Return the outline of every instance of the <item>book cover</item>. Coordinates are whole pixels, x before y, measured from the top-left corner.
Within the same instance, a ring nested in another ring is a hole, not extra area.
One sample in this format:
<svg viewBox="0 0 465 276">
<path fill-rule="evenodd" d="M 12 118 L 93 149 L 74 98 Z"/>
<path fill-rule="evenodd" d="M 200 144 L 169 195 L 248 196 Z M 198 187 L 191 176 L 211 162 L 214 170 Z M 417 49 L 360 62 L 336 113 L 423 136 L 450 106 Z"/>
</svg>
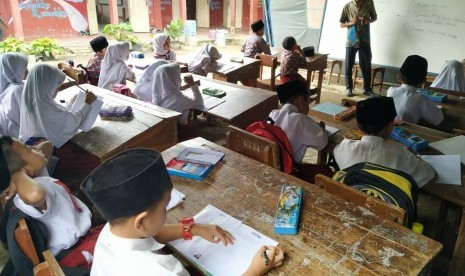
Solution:
<svg viewBox="0 0 465 276">
<path fill-rule="evenodd" d="M 195 162 L 205 163 L 215 165 L 223 158 L 225 154 L 224 153 L 219 151 L 211 150 L 204 148 L 191 147 L 187 147 L 178 155 L 177 159 L 180 160 Z"/>
<path fill-rule="evenodd" d="M 211 164 L 181 160 L 177 159 L 178 158 L 173 158 L 166 166 L 168 173 L 172 175 L 199 180 L 203 180 L 213 168 L 214 166 Z"/>
<path fill-rule="evenodd" d="M 302 188 L 299 186 L 283 186 L 281 190 L 280 198 L 279 199 L 275 219 L 275 225 L 274 229 L 275 233 L 280 234 L 286 234 L 293 235 L 297 234 L 298 230 L 298 226 L 301 206 L 302 194 Z"/>
<path fill-rule="evenodd" d="M 339 113 L 344 112 L 342 111 L 346 110 L 346 107 L 332 103 L 326 102 L 317 105 L 311 108 L 313 110 L 328 114 L 329 115 L 334 116 Z"/>
</svg>

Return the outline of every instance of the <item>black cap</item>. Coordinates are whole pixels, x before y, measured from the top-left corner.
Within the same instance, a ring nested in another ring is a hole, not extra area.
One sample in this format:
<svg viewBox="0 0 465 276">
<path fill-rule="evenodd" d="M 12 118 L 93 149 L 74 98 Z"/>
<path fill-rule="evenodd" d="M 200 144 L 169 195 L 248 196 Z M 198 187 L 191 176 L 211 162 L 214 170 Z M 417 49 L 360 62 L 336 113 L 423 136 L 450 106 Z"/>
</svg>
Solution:
<svg viewBox="0 0 465 276">
<path fill-rule="evenodd" d="M 87 195 L 106 220 L 112 220 L 118 218 L 133 216 L 142 213 L 161 200 L 166 191 L 172 188 L 172 184 L 162 157 L 160 153 L 154 150 L 146 149 L 132 149 L 120 153 L 102 164 L 91 173 L 83 182 L 80 189 Z"/>
<path fill-rule="evenodd" d="M 11 177 L 7 162 L 4 156 L 3 148 L 3 144 L 9 144 L 11 145 L 13 141 L 11 137 L 9 136 L 0 136 L 0 191 L 2 191 L 9 187 Z"/>
<path fill-rule="evenodd" d="M 94 52 L 98 52 L 109 46 L 109 44 L 106 38 L 102 36 L 99 36 L 90 41 L 90 44 Z"/>
<path fill-rule="evenodd" d="M 397 115 L 393 98 L 389 97 L 380 96 L 371 98 L 358 102 L 356 106 L 356 111 L 357 123 L 367 125 L 373 124 L 380 125 L 386 125 L 394 120 Z"/>
<path fill-rule="evenodd" d="M 253 32 L 256 32 L 262 29 L 263 27 L 264 29 L 264 24 L 262 20 L 261 19 L 256 21 L 251 24 L 251 28 Z"/>
<path fill-rule="evenodd" d="M 412 56 L 408 56 L 402 65 L 400 69 L 400 73 L 407 79 L 410 80 L 411 84 L 420 84 L 426 78 L 427 74 L 428 67 L 428 63 L 426 59 L 420 56 L 416 55 L 410 55 Z"/>
<path fill-rule="evenodd" d="M 277 91 L 278 97 L 281 103 L 283 104 L 287 102 L 288 100 L 297 95 L 303 95 L 308 96 L 309 94 L 309 90 L 306 84 L 302 81 L 298 80 L 294 80 L 281 85 L 277 85 Z"/>
</svg>

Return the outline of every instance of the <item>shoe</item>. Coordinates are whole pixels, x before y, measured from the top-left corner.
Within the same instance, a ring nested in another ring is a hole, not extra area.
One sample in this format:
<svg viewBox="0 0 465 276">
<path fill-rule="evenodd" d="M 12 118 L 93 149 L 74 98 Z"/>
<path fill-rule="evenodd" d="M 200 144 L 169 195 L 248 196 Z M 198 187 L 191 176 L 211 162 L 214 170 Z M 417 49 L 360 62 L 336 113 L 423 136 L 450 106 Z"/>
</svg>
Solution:
<svg viewBox="0 0 465 276">
<path fill-rule="evenodd" d="M 369 91 L 365 91 L 364 90 L 363 95 L 371 97 L 377 95 L 375 94 L 370 90 Z"/>
<path fill-rule="evenodd" d="M 347 97 L 351 97 L 355 95 L 352 93 L 352 89 L 347 89 L 346 91 L 346 95 Z"/>
</svg>

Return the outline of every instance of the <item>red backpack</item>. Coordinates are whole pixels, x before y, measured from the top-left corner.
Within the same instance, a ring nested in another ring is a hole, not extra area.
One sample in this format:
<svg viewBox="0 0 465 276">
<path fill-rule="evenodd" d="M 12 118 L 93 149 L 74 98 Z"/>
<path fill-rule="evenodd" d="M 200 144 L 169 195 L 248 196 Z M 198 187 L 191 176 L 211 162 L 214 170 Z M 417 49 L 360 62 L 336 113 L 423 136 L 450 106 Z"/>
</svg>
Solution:
<svg viewBox="0 0 465 276">
<path fill-rule="evenodd" d="M 274 121 L 270 118 L 267 118 L 266 121 L 259 121 L 251 124 L 245 129 L 246 131 L 274 142 L 278 145 L 281 159 L 281 167 L 283 172 L 290 174 L 294 172 L 294 157 L 292 147 L 286 134 L 279 126 L 274 125 Z"/>
</svg>

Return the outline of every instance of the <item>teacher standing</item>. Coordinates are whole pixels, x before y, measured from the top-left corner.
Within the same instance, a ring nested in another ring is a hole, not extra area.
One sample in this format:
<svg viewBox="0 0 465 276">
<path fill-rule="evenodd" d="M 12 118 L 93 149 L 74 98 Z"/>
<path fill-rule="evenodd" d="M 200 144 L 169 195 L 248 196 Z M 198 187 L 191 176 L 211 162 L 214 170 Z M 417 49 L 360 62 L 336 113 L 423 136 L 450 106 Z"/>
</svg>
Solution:
<svg viewBox="0 0 465 276">
<path fill-rule="evenodd" d="M 370 42 L 370 24 L 377 20 L 377 16 L 373 1 L 371 0 L 353 0 L 344 6 L 340 20 L 340 24 L 341 28 L 347 28 L 347 39 L 346 46 L 345 69 L 346 95 L 350 97 L 353 96 L 352 91 L 353 87 L 352 70 L 354 65 L 357 52 L 359 53 L 359 62 L 363 77 L 364 89 L 364 95 L 370 96 L 374 95 L 371 86 L 371 64 L 372 56 Z"/>
</svg>

